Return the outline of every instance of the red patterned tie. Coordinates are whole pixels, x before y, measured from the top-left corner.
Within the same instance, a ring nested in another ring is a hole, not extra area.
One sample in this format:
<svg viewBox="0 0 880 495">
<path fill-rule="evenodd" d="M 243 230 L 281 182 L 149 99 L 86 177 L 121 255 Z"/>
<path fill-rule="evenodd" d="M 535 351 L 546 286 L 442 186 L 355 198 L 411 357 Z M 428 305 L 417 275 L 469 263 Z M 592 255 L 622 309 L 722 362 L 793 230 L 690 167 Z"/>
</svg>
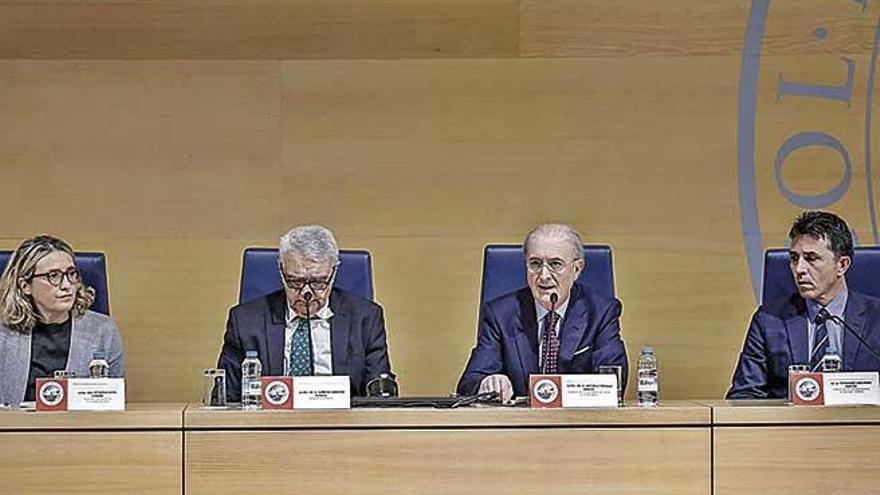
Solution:
<svg viewBox="0 0 880 495">
<path fill-rule="evenodd" d="M 555 311 L 550 311 L 543 319 L 542 350 L 542 364 L 541 368 L 542 374 L 557 374 L 557 366 L 559 346 L 559 340 L 556 331 L 556 326 L 559 316 Z"/>
</svg>

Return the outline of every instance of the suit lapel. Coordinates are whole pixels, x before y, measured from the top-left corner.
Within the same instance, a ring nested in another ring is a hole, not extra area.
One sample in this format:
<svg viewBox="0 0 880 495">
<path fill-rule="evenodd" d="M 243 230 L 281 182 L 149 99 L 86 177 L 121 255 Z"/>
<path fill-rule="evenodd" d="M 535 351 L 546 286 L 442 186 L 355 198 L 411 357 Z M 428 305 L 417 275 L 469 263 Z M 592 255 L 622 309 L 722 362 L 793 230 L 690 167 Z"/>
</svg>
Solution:
<svg viewBox="0 0 880 495">
<path fill-rule="evenodd" d="M 284 354 L 287 304 L 285 293 L 281 291 L 268 299 L 269 307 L 269 317 L 267 318 L 265 327 L 269 370 L 267 370 L 269 375 L 280 375 L 284 373 Z"/>
<path fill-rule="evenodd" d="M 332 371 L 333 375 L 349 375 L 350 351 L 349 341 L 350 335 L 350 316 L 347 312 L 345 305 L 340 303 L 339 298 L 342 297 L 335 289 L 331 293 L 329 305 L 333 315 L 329 320 L 330 324 L 331 355 Z"/>
<path fill-rule="evenodd" d="M 863 330 L 866 313 L 866 308 L 863 300 L 859 294 L 850 290 L 848 294 L 848 298 L 844 314 L 844 320 L 851 328 L 862 336 L 866 338 Z M 859 351 L 862 343 L 841 325 L 841 332 L 843 332 L 843 339 L 844 355 L 843 360 L 844 370 L 852 370 L 857 369 L 857 360 Z"/>
<path fill-rule="evenodd" d="M 807 328 L 807 314 L 805 302 L 797 295 L 792 308 L 792 312 L 784 320 L 791 357 L 791 364 L 809 364 L 809 348 Z"/>
<path fill-rule="evenodd" d="M 583 339 L 587 325 L 587 306 L 577 285 L 573 285 L 571 294 L 565 317 L 560 328 L 560 338 L 559 371 L 568 371 L 575 351 L 577 346 Z"/>
<path fill-rule="evenodd" d="M 26 390 L 31 360 L 31 332 L 24 333 L 12 330 L 0 323 L 0 373 L 7 373 L 0 380 L 0 405 L 7 403 L 16 405 L 23 401 Z"/>
<path fill-rule="evenodd" d="M 514 328 L 514 333 L 516 344 L 516 348 L 518 352 L 521 366 L 526 377 L 529 375 L 538 373 L 538 351 L 539 347 L 538 340 L 538 328 L 535 304 L 530 292 L 524 290 L 518 297 L 518 313 Z"/>
<path fill-rule="evenodd" d="M 88 363 L 92 357 L 87 355 L 89 346 L 87 340 L 79 327 L 81 322 L 81 317 L 77 317 L 71 314 L 71 332 L 70 345 L 68 353 L 68 358 L 65 369 L 77 372 L 72 364 L 76 363 Z"/>
</svg>

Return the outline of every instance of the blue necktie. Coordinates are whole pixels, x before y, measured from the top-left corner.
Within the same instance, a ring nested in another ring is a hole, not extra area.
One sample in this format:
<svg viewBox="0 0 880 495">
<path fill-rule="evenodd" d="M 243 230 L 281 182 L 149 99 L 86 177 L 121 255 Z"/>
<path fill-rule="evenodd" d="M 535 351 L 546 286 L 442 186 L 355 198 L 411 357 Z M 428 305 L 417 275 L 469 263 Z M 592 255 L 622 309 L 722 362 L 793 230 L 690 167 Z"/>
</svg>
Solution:
<svg viewBox="0 0 880 495">
<path fill-rule="evenodd" d="M 309 376 L 313 375 L 312 367 L 313 365 L 309 323 L 306 319 L 300 318 L 297 326 L 292 336 L 290 347 L 290 357 L 289 376 Z"/>
</svg>

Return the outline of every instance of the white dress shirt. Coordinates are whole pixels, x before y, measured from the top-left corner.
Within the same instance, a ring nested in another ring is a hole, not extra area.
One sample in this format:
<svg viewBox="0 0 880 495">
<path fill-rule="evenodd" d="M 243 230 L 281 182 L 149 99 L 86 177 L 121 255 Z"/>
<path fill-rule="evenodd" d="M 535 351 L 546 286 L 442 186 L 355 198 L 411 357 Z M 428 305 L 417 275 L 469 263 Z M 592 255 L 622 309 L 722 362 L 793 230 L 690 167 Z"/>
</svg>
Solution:
<svg viewBox="0 0 880 495">
<path fill-rule="evenodd" d="M 332 364 L 330 330 L 330 324 L 329 319 L 334 315 L 328 304 L 311 317 L 311 336 L 314 375 L 333 375 Z M 284 359 L 284 374 L 288 376 L 290 368 L 290 348 L 293 335 L 302 318 L 296 315 L 292 308 L 288 305 L 286 316 Z"/>
<path fill-rule="evenodd" d="M 817 330 L 817 326 L 815 323 L 816 314 L 823 308 L 819 303 L 811 299 L 806 300 L 808 313 L 807 326 L 809 349 L 809 356 L 811 356 L 817 343 L 815 337 Z M 829 318 L 825 323 L 826 331 L 829 341 L 829 347 L 833 346 L 837 351 L 839 357 L 843 358 L 844 354 L 843 344 L 844 345 L 843 329 L 839 323 Z M 843 319 L 845 318 L 845 311 L 848 298 L 848 290 L 845 286 L 843 291 L 824 307 L 829 313 Z"/>
</svg>

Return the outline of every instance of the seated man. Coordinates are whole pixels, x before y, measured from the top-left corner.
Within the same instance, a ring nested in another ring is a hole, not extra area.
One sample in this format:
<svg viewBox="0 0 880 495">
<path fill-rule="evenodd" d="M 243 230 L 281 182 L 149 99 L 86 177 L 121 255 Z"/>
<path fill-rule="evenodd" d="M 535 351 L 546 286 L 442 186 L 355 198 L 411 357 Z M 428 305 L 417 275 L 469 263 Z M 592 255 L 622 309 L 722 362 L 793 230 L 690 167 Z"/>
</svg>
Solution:
<svg viewBox="0 0 880 495">
<path fill-rule="evenodd" d="M 320 226 L 301 226 L 291 230 L 281 238 L 279 250 L 279 269 L 285 288 L 260 299 L 235 306 L 230 311 L 218 366 L 226 370 L 228 399 L 233 402 L 241 401 L 241 363 L 247 350 L 256 350 L 263 367 L 263 376 L 349 375 L 352 395 L 365 395 L 366 384 L 384 372 L 391 375 L 382 307 L 375 303 L 333 287 L 339 256 L 336 240 L 329 230 Z"/>
<path fill-rule="evenodd" d="M 527 287 L 487 302 L 481 309 L 477 342 L 457 387 L 458 393 L 465 395 L 495 391 L 506 401 L 515 396 L 527 396 L 529 374 L 595 373 L 601 365 L 618 365 L 622 367 L 622 381 L 625 387 L 627 372 L 627 356 L 619 331 L 619 317 L 623 308 L 617 299 L 598 295 L 589 288 L 575 282 L 585 267 L 581 237 L 571 226 L 547 223 L 537 227 L 525 238 L 524 245 L 527 268 Z"/>
<path fill-rule="evenodd" d="M 727 398 L 732 399 L 762 398 L 787 398 L 788 366 L 798 364 L 818 368 L 827 349 L 835 349 L 842 360 L 842 370 L 880 370 L 880 363 L 864 349 L 858 340 L 835 321 L 815 318 L 821 309 L 841 318 L 877 348 L 880 343 L 880 300 L 849 290 L 844 275 L 852 264 L 853 244 L 851 232 L 845 221 L 834 214 L 818 211 L 807 211 L 797 218 L 790 230 L 790 268 L 798 292 L 760 306 L 753 316 Z"/>
</svg>

